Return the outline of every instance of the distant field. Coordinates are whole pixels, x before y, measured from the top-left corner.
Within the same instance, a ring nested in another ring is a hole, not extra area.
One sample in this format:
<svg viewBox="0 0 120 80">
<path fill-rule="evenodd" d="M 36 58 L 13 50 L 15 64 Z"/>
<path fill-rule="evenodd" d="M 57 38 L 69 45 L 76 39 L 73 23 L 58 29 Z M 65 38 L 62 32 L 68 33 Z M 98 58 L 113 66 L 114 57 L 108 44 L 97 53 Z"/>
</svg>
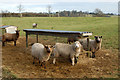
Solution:
<svg viewBox="0 0 120 80">
<path fill-rule="evenodd" d="M 13 17 L 8 17 L 6 18 L 2 18 L 2 24 L 7 25 L 13 25 L 18 26 L 21 31 L 21 35 L 23 36 L 26 34 L 21 30 L 25 29 L 29 29 L 32 28 L 32 23 L 36 22 L 37 24 L 38 22 L 38 28 L 41 29 L 51 29 L 53 27 L 54 30 L 61 30 L 78 31 L 86 31 L 93 32 L 93 34 L 92 39 L 94 35 L 102 35 L 103 37 L 103 43 L 102 43 L 104 48 L 106 48 L 110 49 L 111 47 L 115 49 L 118 49 L 118 18 L 116 17 L 58 17 L 60 18 L 56 17 L 25 17 L 21 18 Z"/>
</svg>

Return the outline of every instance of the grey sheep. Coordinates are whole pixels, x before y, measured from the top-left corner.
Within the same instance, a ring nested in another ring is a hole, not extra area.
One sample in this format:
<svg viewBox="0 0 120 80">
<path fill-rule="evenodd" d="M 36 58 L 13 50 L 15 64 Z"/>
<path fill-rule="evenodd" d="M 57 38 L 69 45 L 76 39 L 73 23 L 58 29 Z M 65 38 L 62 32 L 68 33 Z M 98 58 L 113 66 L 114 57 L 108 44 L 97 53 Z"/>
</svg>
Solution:
<svg viewBox="0 0 120 80">
<path fill-rule="evenodd" d="M 32 46 L 32 50 L 31 54 L 34 58 L 33 63 L 33 65 L 36 58 L 39 59 L 39 64 L 41 61 L 41 64 L 44 62 L 49 60 L 52 50 L 52 46 L 50 45 L 44 45 L 40 43 L 34 43 Z"/>
<path fill-rule="evenodd" d="M 74 42 L 73 44 L 70 45 L 70 44 L 65 44 L 65 43 L 57 43 L 55 45 L 53 51 L 54 58 L 53 58 L 53 64 L 55 64 L 56 60 L 57 57 L 59 57 L 59 56 L 67 57 L 70 58 L 72 62 L 72 65 L 74 65 L 74 64 L 77 63 L 77 59 L 79 55 L 81 53 L 81 45 L 79 41 Z M 74 62 L 76 62 L 74 63 Z M 75 61 L 76 60 L 76 61 Z"/>
<path fill-rule="evenodd" d="M 92 58 L 96 57 L 95 56 L 95 52 L 101 49 L 102 40 L 102 36 L 93 36 L 96 38 L 93 40 L 89 39 L 89 51 L 93 52 L 92 53 Z M 79 40 L 82 45 L 84 50 L 87 51 L 88 51 L 88 44 L 87 39 L 83 39 Z"/>
</svg>

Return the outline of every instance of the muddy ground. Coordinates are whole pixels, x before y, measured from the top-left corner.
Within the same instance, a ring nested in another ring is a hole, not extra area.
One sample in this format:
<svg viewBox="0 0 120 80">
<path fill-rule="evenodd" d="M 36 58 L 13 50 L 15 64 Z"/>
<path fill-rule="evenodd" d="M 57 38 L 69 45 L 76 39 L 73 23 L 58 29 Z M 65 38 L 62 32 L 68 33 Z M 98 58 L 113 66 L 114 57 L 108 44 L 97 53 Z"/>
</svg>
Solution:
<svg viewBox="0 0 120 80">
<path fill-rule="evenodd" d="M 118 78 L 118 51 L 114 49 L 102 49 L 96 53 L 96 57 L 95 58 L 91 58 L 87 57 L 85 53 L 81 53 L 83 54 L 79 56 L 78 64 L 77 64 L 74 66 L 73 67 L 69 61 L 69 60 L 62 58 L 57 59 L 56 64 L 52 64 L 52 56 L 50 59 L 46 64 L 46 68 L 40 66 L 38 62 L 34 65 L 32 64 L 33 60 L 32 55 L 31 57 L 30 52 L 31 46 L 30 46 L 27 48 L 26 49 L 25 37 L 20 37 L 17 43 L 17 46 L 13 46 L 13 43 L 7 43 L 5 47 L 2 48 L 2 64 L 3 68 L 8 70 L 17 77 L 20 78 L 81 78 L 85 77 L 92 78 L 97 78 L 101 77 L 106 78 Z M 44 44 L 52 44 L 52 45 L 56 42 L 53 40 L 48 40 L 43 39 L 38 41 Z M 31 42 L 35 42 L 35 39 L 33 38 L 29 38 L 29 43 Z"/>
</svg>

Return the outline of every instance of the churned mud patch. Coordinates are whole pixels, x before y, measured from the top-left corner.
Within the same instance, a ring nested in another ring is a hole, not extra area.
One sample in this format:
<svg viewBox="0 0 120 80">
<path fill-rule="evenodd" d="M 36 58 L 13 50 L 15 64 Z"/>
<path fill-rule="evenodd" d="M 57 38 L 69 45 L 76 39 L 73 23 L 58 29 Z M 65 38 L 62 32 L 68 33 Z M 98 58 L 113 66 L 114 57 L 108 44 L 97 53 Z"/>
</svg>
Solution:
<svg viewBox="0 0 120 80">
<path fill-rule="evenodd" d="M 118 78 L 118 50 L 101 49 L 101 50 L 96 53 L 96 57 L 95 58 L 91 58 L 87 57 L 85 53 L 82 53 L 79 57 L 78 64 L 77 64 L 74 66 L 73 67 L 68 59 L 61 58 L 57 58 L 55 66 L 52 62 L 52 56 L 48 62 L 46 62 L 46 68 L 40 66 L 37 60 L 35 65 L 32 64 L 33 60 L 32 55 L 31 57 L 30 52 L 31 46 L 30 46 L 27 48 L 26 49 L 25 37 L 20 37 L 18 41 L 17 42 L 17 46 L 13 46 L 13 43 L 7 43 L 2 49 L 2 64 L 3 68 L 6 68 L 16 76 L 19 78 L 81 78 L 85 77 L 92 78 L 97 78 L 101 77 L 106 78 Z M 40 42 L 44 44 L 49 44 L 54 45 L 55 43 L 56 42 L 51 39 L 47 40 L 41 39 L 39 39 L 39 43 Z M 29 38 L 29 43 L 35 42 L 35 39 L 33 38 Z"/>
</svg>

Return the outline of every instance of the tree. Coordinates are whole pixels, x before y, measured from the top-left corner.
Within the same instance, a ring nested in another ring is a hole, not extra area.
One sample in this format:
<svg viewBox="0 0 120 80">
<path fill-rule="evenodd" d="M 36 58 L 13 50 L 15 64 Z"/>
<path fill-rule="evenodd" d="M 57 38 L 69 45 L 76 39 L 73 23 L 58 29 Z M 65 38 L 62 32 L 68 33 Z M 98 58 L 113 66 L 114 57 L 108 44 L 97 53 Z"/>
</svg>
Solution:
<svg viewBox="0 0 120 80">
<path fill-rule="evenodd" d="M 1 10 L 2 13 L 9 13 L 9 11 L 7 10 Z"/>
<path fill-rule="evenodd" d="M 50 18 L 51 14 L 50 16 L 52 9 L 51 5 L 48 5 L 47 8 L 49 16 Z"/>
<path fill-rule="evenodd" d="M 96 8 L 94 12 L 96 15 L 96 16 L 100 17 L 105 15 L 104 14 L 100 9 Z"/>
<path fill-rule="evenodd" d="M 11 13 L 7 10 L 1 10 L 2 16 L 3 17 L 7 17 L 11 16 Z"/>
<path fill-rule="evenodd" d="M 22 6 L 21 4 L 17 6 L 18 10 L 20 15 L 18 16 L 22 17 L 22 11 L 24 11 L 24 9 L 23 4 Z"/>
</svg>

